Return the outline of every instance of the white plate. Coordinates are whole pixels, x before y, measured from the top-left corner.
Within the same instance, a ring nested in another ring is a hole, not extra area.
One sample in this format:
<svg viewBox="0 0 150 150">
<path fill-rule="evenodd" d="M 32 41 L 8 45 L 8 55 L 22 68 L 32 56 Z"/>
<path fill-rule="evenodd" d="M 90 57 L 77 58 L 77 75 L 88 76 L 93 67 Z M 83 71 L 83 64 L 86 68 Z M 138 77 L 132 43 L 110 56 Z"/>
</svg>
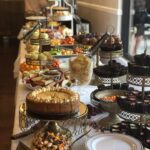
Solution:
<svg viewBox="0 0 150 150">
<path fill-rule="evenodd" d="M 30 16 L 26 17 L 26 20 L 36 21 L 37 20 L 45 20 L 47 18 L 44 16 Z"/>
<path fill-rule="evenodd" d="M 88 139 L 86 143 L 85 142 L 86 148 L 88 150 L 143 150 L 143 146 L 142 145 L 139 141 L 134 138 L 133 137 L 121 134 L 100 134 L 98 135 L 91 137 L 93 138 Z"/>
</svg>

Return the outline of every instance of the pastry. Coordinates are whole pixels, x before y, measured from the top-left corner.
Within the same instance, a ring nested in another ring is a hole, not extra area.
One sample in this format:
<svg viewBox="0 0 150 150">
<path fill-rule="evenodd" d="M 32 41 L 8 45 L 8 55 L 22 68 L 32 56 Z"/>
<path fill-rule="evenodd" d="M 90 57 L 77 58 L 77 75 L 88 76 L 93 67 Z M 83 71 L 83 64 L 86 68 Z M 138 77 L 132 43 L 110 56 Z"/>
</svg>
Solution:
<svg viewBox="0 0 150 150">
<path fill-rule="evenodd" d="M 66 88 L 56 87 L 45 87 L 47 88 L 42 88 L 29 93 L 26 98 L 27 110 L 28 112 L 37 114 L 46 115 L 69 115 L 76 114 L 79 110 L 79 99 L 80 101 L 79 94 L 78 94 Z"/>
<path fill-rule="evenodd" d="M 48 85 L 53 86 L 59 83 L 63 80 L 63 72 L 59 71 L 61 70 L 54 69 L 52 70 L 46 69 L 44 70 L 43 70 L 39 72 L 32 71 L 31 73 L 29 72 L 25 72 L 23 75 L 23 79 L 27 84 L 31 84 L 33 88 L 34 87 L 37 86 L 41 86 L 43 87 Z"/>
</svg>

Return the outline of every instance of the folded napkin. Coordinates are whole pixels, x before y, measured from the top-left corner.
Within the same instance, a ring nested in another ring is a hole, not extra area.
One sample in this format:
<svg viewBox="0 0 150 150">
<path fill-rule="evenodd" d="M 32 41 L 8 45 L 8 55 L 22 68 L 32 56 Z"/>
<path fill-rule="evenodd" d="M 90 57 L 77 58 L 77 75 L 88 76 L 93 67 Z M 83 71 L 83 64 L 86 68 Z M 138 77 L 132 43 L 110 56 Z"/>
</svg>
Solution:
<svg viewBox="0 0 150 150">
<path fill-rule="evenodd" d="M 16 150 L 32 150 L 28 147 L 24 144 L 25 143 L 20 142 L 19 143 Z"/>
</svg>

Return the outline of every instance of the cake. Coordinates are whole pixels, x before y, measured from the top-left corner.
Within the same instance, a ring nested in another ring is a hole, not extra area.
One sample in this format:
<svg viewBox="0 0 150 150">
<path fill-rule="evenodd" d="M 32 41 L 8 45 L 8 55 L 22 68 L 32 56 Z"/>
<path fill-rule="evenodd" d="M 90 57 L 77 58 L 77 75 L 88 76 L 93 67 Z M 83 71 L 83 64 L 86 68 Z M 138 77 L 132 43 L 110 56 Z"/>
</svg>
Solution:
<svg viewBox="0 0 150 150">
<path fill-rule="evenodd" d="M 121 39 L 116 35 L 111 35 L 107 38 L 106 39 L 102 44 L 101 47 L 100 47 L 102 51 L 113 51 L 122 50 L 123 47 Z"/>
<path fill-rule="evenodd" d="M 27 110 L 28 112 L 36 114 L 47 115 L 71 115 L 76 114 L 79 110 L 79 101 L 80 99 L 78 94 L 66 88 L 56 87 L 45 87 L 47 88 L 42 88 L 29 93 L 26 98 Z"/>
<path fill-rule="evenodd" d="M 129 74 L 133 75 L 142 76 L 149 76 L 150 74 L 150 55 L 142 54 L 140 55 L 135 55 L 134 58 L 134 62 L 129 62 L 128 65 L 128 70 Z"/>
</svg>

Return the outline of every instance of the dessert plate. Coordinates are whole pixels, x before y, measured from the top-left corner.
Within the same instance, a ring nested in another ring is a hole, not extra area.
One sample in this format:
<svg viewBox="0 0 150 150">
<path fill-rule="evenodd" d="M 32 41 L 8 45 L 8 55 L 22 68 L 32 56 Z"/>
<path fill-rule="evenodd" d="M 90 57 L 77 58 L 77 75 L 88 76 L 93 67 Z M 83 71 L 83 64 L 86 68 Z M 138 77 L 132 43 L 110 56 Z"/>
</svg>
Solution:
<svg viewBox="0 0 150 150">
<path fill-rule="evenodd" d="M 92 138 L 88 139 L 86 143 L 85 144 L 87 150 L 121 150 L 119 149 L 124 150 L 143 150 L 143 146 L 142 145 L 139 141 L 134 138 L 133 137 L 121 134 L 101 134 L 99 135 L 93 136 Z"/>
</svg>

